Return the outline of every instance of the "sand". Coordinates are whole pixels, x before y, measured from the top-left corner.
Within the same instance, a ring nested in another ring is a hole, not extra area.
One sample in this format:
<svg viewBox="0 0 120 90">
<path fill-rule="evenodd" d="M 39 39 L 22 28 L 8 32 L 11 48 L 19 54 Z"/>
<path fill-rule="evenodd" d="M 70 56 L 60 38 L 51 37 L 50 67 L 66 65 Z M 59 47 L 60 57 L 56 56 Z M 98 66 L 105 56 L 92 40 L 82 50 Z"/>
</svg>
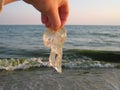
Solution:
<svg viewBox="0 0 120 90">
<path fill-rule="evenodd" d="M 0 90 L 120 90 L 120 69 L 113 68 L 105 69 L 81 69 L 77 70 L 73 69 L 63 69 L 63 73 L 62 74 L 58 74 L 55 70 L 54 72 L 53 69 L 45 68 L 41 68 L 37 69 L 31 70 L 30 69 L 26 71 L 9 71 L 5 72 L 3 70 L 0 74 Z"/>
</svg>

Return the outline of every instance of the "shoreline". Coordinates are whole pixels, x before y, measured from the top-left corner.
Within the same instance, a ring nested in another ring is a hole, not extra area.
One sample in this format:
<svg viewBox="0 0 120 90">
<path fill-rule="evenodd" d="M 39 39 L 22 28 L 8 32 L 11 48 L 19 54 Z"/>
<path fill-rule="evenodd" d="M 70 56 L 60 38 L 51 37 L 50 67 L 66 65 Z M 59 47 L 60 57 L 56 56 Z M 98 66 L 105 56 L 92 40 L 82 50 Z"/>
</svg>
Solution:
<svg viewBox="0 0 120 90">
<path fill-rule="evenodd" d="M 50 68 L 41 68 L 39 69 L 30 70 L 22 71 L 12 71 L 4 72 L 0 73 L 0 90 L 120 90 L 120 69 L 114 68 L 110 69 L 63 69 L 63 73 L 61 74 L 59 74 L 52 69 Z"/>
</svg>

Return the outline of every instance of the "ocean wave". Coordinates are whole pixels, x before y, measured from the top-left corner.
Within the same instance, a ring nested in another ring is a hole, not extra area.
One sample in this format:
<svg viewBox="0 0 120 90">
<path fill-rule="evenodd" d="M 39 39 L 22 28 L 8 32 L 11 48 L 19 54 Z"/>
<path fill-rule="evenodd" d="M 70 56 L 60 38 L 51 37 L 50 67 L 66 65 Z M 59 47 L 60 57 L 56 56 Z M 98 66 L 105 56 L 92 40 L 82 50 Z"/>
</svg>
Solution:
<svg viewBox="0 0 120 90">
<path fill-rule="evenodd" d="M 4 59 L 6 58 L 2 59 L 0 59 L 0 70 L 5 70 L 9 71 L 18 70 L 24 70 L 32 68 L 40 68 L 44 67 L 48 68 L 49 67 L 48 63 L 49 62 L 44 59 L 46 58 L 34 58 L 24 59 L 12 58 L 6 59 L 8 58 Z M 72 60 L 74 61 L 70 60 L 63 60 L 62 63 L 62 67 L 68 69 L 74 69 L 89 68 L 114 68 L 115 66 L 115 64 L 106 62 L 99 61 L 87 60 Z"/>
</svg>

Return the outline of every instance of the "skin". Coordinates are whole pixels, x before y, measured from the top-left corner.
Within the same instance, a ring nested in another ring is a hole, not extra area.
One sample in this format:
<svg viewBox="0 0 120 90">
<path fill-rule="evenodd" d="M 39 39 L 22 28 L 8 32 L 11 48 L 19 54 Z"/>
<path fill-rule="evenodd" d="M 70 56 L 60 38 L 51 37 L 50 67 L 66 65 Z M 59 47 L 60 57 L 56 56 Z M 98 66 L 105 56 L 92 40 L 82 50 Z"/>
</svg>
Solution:
<svg viewBox="0 0 120 90">
<path fill-rule="evenodd" d="M 2 5 L 5 5 L 15 1 L 17 0 L 0 0 L 0 13 L 2 10 Z"/>
<path fill-rule="evenodd" d="M 2 0 L 4 1 L 4 5 L 8 4 L 17 0 Z"/>
<path fill-rule="evenodd" d="M 42 23 L 46 25 L 46 27 L 53 28 L 55 31 L 62 27 L 63 27 L 67 20 L 69 12 L 69 9 L 68 0 L 24 0 L 25 2 L 30 4 L 34 6 L 37 10 L 41 12 L 41 19 Z"/>
<path fill-rule="evenodd" d="M 37 10 L 41 12 L 41 20 L 43 24 L 45 24 L 46 27 L 51 28 L 56 31 L 60 28 L 64 26 L 67 20 L 69 12 L 69 9 L 68 0 L 22 0 L 25 2 L 29 4 L 33 5 L 33 8 L 34 6 Z M 8 4 L 15 1 L 17 0 L 4 0 L 4 5 Z"/>
</svg>

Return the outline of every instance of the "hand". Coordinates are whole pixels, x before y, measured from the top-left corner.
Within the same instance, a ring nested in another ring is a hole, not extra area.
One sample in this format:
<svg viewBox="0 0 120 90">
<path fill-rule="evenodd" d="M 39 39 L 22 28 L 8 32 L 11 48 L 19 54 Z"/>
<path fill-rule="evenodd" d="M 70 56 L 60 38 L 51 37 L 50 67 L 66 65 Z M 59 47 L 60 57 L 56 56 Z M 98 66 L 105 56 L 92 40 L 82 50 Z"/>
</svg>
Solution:
<svg viewBox="0 0 120 90">
<path fill-rule="evenodd" d="M 0 13 L 2 10 L 3 5 L 5 5 L 11 3 L 15 1 L 18 1 L 16 0 L 0 0 Z"/>
<path fill-rule="evenodd" d="M 46 27 L 49 27 L 54 29 L 55 30 L 60 29 L 58 28 L 63 27 L 66 22 L 68 17 L 69 9 L 68 0 L 24 0 L 25 2 L 30 4 L 34 6 L 37 10 L 41 12 L 41 19 L 42 23 L 46 25 Z"/>
</svg>

